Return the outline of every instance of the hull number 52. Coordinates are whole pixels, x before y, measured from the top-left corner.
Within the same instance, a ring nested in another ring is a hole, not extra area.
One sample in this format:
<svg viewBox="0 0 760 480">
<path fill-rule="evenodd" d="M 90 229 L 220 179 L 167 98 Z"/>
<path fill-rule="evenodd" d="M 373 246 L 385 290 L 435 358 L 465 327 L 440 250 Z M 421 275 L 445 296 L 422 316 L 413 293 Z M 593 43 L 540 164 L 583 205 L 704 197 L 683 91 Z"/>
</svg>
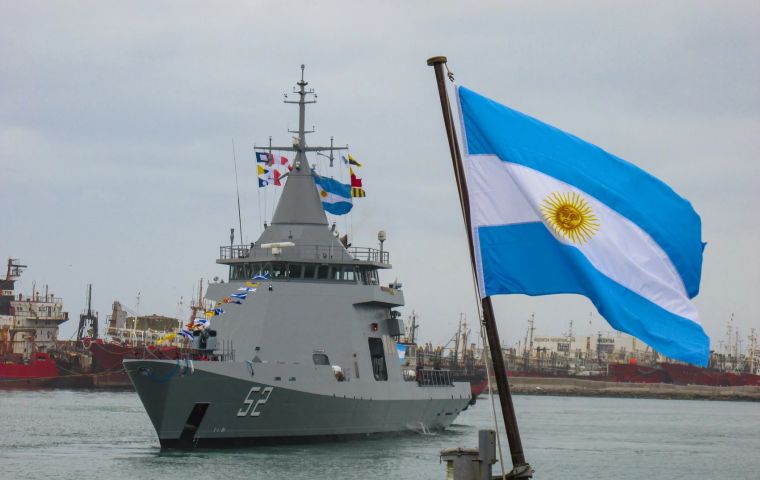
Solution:
<svg viewBox="0 0 760 480">
<path fill-rule="evenodd" d="M 243 406 L 237 413 L 237 417 L 244 417 L 249 415 L 253 417 L 257 417 L 261 415 L 261 412 L 257 410 L 262 406 L 266 404 L 273 390 L 273 387 L 264 387 L 264 388 L 256 386 L 251 388 L 247 394 L 243 402 Z"/>
</svg>

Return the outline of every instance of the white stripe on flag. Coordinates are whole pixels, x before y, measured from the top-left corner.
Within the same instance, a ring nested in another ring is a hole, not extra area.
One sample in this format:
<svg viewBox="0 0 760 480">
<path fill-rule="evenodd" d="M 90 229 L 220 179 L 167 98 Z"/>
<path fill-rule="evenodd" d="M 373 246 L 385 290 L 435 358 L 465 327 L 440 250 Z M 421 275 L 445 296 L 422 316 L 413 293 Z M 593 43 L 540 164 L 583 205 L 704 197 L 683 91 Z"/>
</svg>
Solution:
<svg viewBox="0 0 760 480">
<path fill-rule="evenodd" d="M 597 270 L 614 281 L 674 314 L 699 322 L 698 312 L 687 296 L 682 280 L 667 255 L 651 237 L 635 224 L 593 197 L 570 185 L 543 173 L 527 167 L 503 161 L 492 155 L 466 156 L 467 180 L 472 186 L 468 190 L 472 192 L 487 192 L 487 195 L 471 194 L 470 199 L 472 227 L 504 225 L 542 221 L 540 207 L 544 200 L 554 192 L 562 193 L 575 192 L 583 197 L 599 220 L 600 228 L 590 240 L 580 246 L 558 235 L 549 228 L 553 236 L 561 242 L 579 249 Z M 479 274 L 482 282 L 482 268 L 479 264 Z"/>
</svg>

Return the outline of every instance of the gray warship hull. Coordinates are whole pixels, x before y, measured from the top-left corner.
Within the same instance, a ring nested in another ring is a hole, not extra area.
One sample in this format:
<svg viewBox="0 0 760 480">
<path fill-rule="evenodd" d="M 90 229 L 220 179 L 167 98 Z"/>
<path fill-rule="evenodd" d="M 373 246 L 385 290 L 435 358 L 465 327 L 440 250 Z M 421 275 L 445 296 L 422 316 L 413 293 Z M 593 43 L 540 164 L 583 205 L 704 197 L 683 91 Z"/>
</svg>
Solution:
<svg viewBox="0 0 760 480">
<path fill-rule="evenodd" d="M 270 169 L 271 149 L 297 153 L 272 219 L 255 243 L 221 247 L 217 263 L 228 266 L 229 278 L 207 286 L 205 306 L 183 334 L 193 338 L 180 360 L 124 360 L 124 366 L 156 430 L 162 446 L 194 447 L 312 441 L 447 428 L 470 401 L 469 383 L 453 383 L 448 372 L 416 366 L 414 345 L 403 341 L 405 330 L 397 308 L 404 306 L 404 295 L 398 280 L 381 286 L 379 271 L 391 269 L 388 252 L 382 248 L 386 233 L 379 232 L 380 249 L 352 247 L 328 222 L 315 181 L 330 184 L 345 196 L 350 186 L 335 187 L 336 180 L 319 175 L 309 163 L 306 153 L 340 150 L 345 148 L 307 146 L 305 124 L 306 97 L 313 94 L 302 77 L 297 93 L 299 110 L 298 140 L 288 147 L 269 147 L 270 153 L 258 152 Z"/>
<path fill-rule="evenodd" d="M 326 392 L 320 374 L 314 376 L 314 368 L 284 369 L 277 365 L 256 365 L 234 362 L 205 362 L 154 360 L 125 360 L 124 364 L 164 448 L 228 447 L 345 440 L 366 436 L 435 431 L 448 427 L 469 402 L 469 385 L 465 383 L 420 388 L 415 384 L 399 391 L 345 384 Z M 257 381 L 257 377 L 283 379 L 278 381 Z M 304 381 L 297 380 L 300 372 Z"/>
</svg>

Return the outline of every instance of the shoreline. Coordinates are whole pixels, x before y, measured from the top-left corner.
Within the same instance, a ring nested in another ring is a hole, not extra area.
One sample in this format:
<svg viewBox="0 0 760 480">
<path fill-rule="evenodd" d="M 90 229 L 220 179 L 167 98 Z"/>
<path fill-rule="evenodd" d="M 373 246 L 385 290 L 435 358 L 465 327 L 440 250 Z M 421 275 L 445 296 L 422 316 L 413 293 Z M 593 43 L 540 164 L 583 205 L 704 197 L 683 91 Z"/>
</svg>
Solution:
<svg viewBox="0 0 760 480">
<path fill-rule="evenodd" d="M 607 382 L 574 378 L 516 377 L 509 377 L 509 382 L 511 393 L 517 395 L 591 396 L 598 397 L 644 398 L 667 399 L 710 400 L 739 401 L 760 401 L 760 386 L 717 387 L 711 386 L 691 385 L 654 384 Z"/>
</svg>

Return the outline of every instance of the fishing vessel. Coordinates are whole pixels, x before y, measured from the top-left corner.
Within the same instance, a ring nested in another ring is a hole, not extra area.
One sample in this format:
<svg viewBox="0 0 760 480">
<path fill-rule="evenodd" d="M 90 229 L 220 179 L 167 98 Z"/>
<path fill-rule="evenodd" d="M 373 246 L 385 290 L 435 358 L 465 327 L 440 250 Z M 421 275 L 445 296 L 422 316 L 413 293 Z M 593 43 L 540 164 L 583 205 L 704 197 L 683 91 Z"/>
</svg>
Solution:
<svg viewBox="0 0 760 480">
<path fill-rule="evenodd" d="M 460 314 L 460 319 L 457 331 L 451 339 L 444 345 L 434 346 L 430 341 L 419 346 L 416 342 L 417 317 L 414 311 L 410 317 L 409 335 L 403 340 L 407 346 L 405 362 L 410 362 L 413 356 L 415 363 L 424 367 L 436 369 L 444 368 L 449 370 L 454 381 L 470 383 L 471 399 L 471 405 L 475 404 L 477 399 L 488 387 L 488 377 L 485 365 L 485 352 L 477 347 L 475 343 L 467 344 L 471 333 L 468 327 L 464 314 Z"/>
<path fill-rule="evenodd" d="M 109 368 L 100 368 L 94 361 L 88 346 L 91 339 L 102 344 L 102 340 L 97 339 L 97 314 L 93 314 L 91 307 L 91 285 L 88 292 L 88 310 L 80 316 L 79 334 L 76 341 L 58 339 L 60 325 L 69 320 L 69 313 L 64 311 L 63 300 L 49 291 L 46 285 L 42 292 L 33 287 L 31 295 L 16 293 L 15 286 L 26 266 L 19 263 L 18 259 L 8 259 L 6 278 L 0 280 L 2 294 L 0 298 L 0 388 L 85 388 L 118 387 L 131 386 L 120 363 Z M 85 324 L 90 327 L 85 338 L 87 344 L 82 341 Z"/>
<path fill-rule="evenodd" d="M 122 367 L 123 358 L 178 358 L 179 346 L 157 342 L 166 332 L 159 330 L 137 330 L 131 327 L 130 332 L 143 332 L 140 341 L 125 341 L 109 328 L 107 338 L 98 337 L 98 314 L 92 310 L 92 285 L 88 286 L 87 307 L 81 315 L 76 340 L 59 340 L 59 326 L 70 319 L 68 312 L 64 311 L 63 300 L 49 292 L 47 285 L 40 292 L 34 286 L 31 294 L 16 293 L 16 284 L 26 266 L 19 263 L 18 259 L 8 259 L 6 277 L 0 280 L 0 388 L 75 388 L 132 389 L 132 384 Z M 177 324 L 176 319 L 153 315 L 140 317 L 136 321 L 152 326 L 170 323 Z M 114 313 L 119 304 L 114 301 Z"/>
<path fill-rule="evenodd" d="M 112 304 L 112 313 L 107 318 L 106 335 L 101 338 L 84 337 L 80 339 L 82 347 L 88 351 L 92 358 L 92 370 L 98 375 L 94 377 L 93 388 L 132 389 L 132 384 L 123 368 L 123 360 L 129 358 L 152 358 L 175 359 L 179 357 L 182 345 L 177 342 L 169 342 L 163 341 L 169 331 L 176 330 L 179 320 L 174 318 L 154 314 L 141 316 L 134 312 L 131 318 L 122 303 L 116 300 Z"/>
<path fill-rule="evenodd" d="M 435 430 L 447 428 L 470 401 L 470 385 L 453 381 L 447 370 L 402 367 L 397 341 L 405 332 L 398 307 L 404 306 L 404 294 L 399 283 L 380 284 L 380 271 L 390 269 L 389 253 L 381 248 L 348 247 L 331 230 L 315 184 L 316 174 L 307 161 L 307 153 L 337 150 L 306 145 L 305 107 L 316 100 L 303 77 L 303 65 L 301 79 L 297 84 L 298 101 L 285 101 L 299 106 L 299 126 L 292 146 L 271 148 L 296 154 L 271 222 L 253 244 L 221 247 L 217 263 L 229 266 L 229 281 L 209 285 L 206 298 L 217 305 L 209 327 L 193 337 L 194 352 L 176 360 L 124 360 L 124 365 L 164 447 L 260 445 L 343 439 L 378 434 Z"/>
</svg>

